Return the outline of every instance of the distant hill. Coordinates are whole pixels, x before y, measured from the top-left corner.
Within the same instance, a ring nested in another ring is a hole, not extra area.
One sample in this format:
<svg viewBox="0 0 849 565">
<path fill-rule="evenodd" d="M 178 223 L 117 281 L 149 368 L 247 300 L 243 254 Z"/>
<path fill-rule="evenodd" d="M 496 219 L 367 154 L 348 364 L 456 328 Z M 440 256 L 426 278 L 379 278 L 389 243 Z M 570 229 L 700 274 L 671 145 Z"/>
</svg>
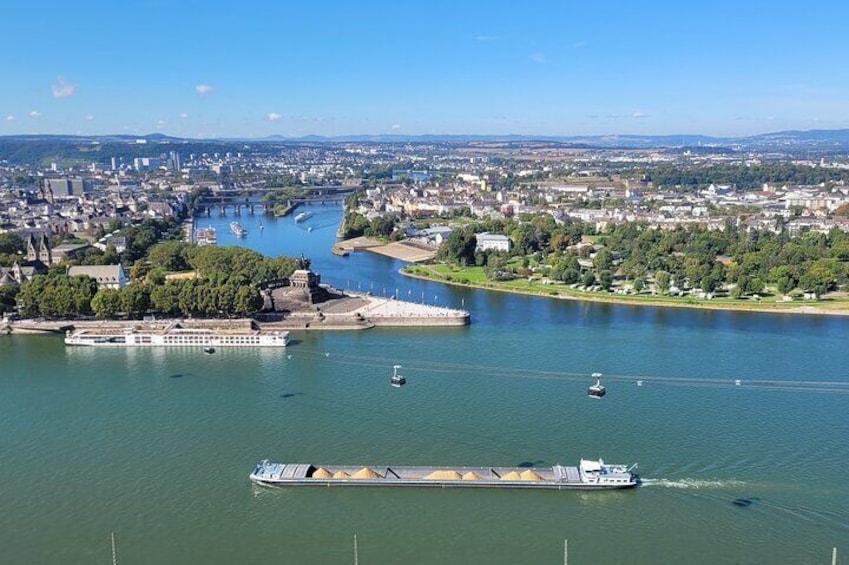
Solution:
<svg viewBox="0 0 849 565">
<path fill-rule="evenodd" d="M 316 135 L 289 137 L 275 135 L 263 138 L 237 138 L 203 139 L 179 138 L 157 133 L 138 136 L 121 134 L 89 136 L 57 135 L 22 135 L 0 136 L 0 159 L 10 159 L 9 155 L 20 152 L 21 146 L 29 146 L 36 142 L 49 145 L 111 145 L 135 145 L 138 149 L 130 150 L 132 154 L 154 154 L 158 145 L 177 144 L 210 147 L 232 147 L 237 144 L 288 143 L 337 143 L 341 142 L 382 143 L 552 143 L 573 147 L 598 148 L 647 149 L 711 147 L 741 149 L 760 149 L 795 152 L 807 149 L 821 151 L 846 151 L 849 146 L 849 129 L 835 130 L 782 131 L 742 137 L 717 137 L 695 134 L 655 135 L 639 135 L 627 134 L 583 136 L 483 135 L 428 134 L 424 135 L 352 135 L 328 137 Z M 141 150 L 146 144 L 150 149 Z"/>
<path fill-rule="evenodd" d="M 302 137 L 271 136 L 262 140 L 288 142 L 366 142 L 389 143 L 489 142 L 526 142 L 535 141 L 604 148 L 649 148 L 707 146 L 732 147 L 786 147 L 795 145 L 832 146 L 849 146 L 849 129 L 835 130 L 785 131 L 739 137 L 715 137 L 697 134 L 653 135 L 637 135 L 627 134 L 584 136 L 485 135 L 400 135 L 396 134 L 374 135 L 358 135 L 327 137 L 314 135 Z"/>
</svg>

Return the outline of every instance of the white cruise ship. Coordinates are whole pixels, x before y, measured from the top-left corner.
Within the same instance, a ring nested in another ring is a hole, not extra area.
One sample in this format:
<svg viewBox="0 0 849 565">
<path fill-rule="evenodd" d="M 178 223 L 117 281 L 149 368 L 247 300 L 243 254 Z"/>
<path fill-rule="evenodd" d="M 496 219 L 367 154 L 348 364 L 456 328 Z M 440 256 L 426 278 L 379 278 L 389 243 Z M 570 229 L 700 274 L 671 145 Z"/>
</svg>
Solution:
<svg viewBox="0 0 849 565">
<path fill-rule="evenodd" d="M 230 228 L 233 233 L 238 237 L 245 237 L 247 234 L 247 229 L 243 227 L 240 223 L 234 221 L 230 223 Z"/>
<path fill-rule="evenodd" d="M 295 222 L 299 223 L 308 219 L 313 216 L 313 213 L 309 211 L 305 211 L 295 216 Z"/>
<path fill-rule="evenodd" d="M 77 346 L 118 347 L 200 347 L 208 348 L 221 347 L 285 347 L 289 340 L 289 332 L 283 331 L 264 333 L 259 331 L 243 332 L 232 332 L 217 330 L 170 328 L 160 331 L 141 332 L 130 329 L 124 332 L 107 332 L 84 329 L 66 333 L 65 345 Z"/>
<path fill-rule="evenodd" d="M 212 227 L 208 227 L 206 228 L 202 228 L 195 230 L 195 241 L 197 246 L 217 245 L 217 236 L 216 229 Z"/>
</svg>

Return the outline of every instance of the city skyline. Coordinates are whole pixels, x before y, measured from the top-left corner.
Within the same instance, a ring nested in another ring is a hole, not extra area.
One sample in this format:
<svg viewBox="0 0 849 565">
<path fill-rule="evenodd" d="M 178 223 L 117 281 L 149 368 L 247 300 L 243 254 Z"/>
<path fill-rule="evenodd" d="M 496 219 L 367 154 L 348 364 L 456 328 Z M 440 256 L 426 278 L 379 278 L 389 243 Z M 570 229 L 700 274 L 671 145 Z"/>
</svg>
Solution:
<svg viewBox="0 0 849 565">
<path fill-rule="evenodd" d="M 459 6 L 446 3 L 326 2 L 321 7 L 257 2 L 236 6 L 222 2 L 130 1 L 109 12 L 51 0 L 35 4 L 10 6 L 5 10 L 7 48 L 0 61 L 7 84 L 0 92 L 0 134 L 162 134 L 189 138 L 227 137 L 461 134 L 558 136 L 624 134 L 696 134 L 734 136 L 792 129 L 836 129 L 849 127 L 849 73 L 841 63 L 849 43 L 842 29 L 849 7 L 835 1 L 814 1 L 803 11 L 779 11 L 770 3 L 755 1 L 743 6 L 724 0 L 696 8 L 666 1 L 646 2 L 637 7 L 621 1 L 598 6 L 538 2 L 520 7 L 504 1 Z"/>
</svg>

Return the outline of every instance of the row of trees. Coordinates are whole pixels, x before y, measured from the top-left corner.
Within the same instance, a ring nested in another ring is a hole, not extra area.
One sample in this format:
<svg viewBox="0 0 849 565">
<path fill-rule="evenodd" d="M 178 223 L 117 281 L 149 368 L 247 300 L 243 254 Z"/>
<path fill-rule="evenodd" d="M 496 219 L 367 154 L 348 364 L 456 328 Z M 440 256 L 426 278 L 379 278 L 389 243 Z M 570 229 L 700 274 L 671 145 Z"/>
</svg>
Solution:
<svg viewBox="0 0 849 565">
<path fill-rule="evenodd" d="M 263 299 L 256 287 L 211 280 L 178 280 L 159 285 L 144 282 L 133 284 L 121 289 L 105 289 L 98 291 L 91 301 L 91 309 L 98 318 L 111 319 L 121 316 L 132 318 L 141 316 L 150 311 L 171 315 L 219 317 L 217 316 L 244 316 L 260 310 L 263 304 Z"/>
<path fill-rule="evenodd" d="M 132 284 L 122 289 L 98 289 L 95 281 L 87 276 L 70 277 L 56 272 L 36 276 L 22 288 L 17 296 L 17 305 L 23 315 L 32 317 L 69 318 L 94 315 L 102 318 L 137 317 L 153 312 L 169 315 L 200 316 L 244 316 L 262 309 L 263 301 L 259 288 L 263 282 L 290 276 L 296 268 L 296 260 L 286 257 L 268 258 L 252 250 L 238 247 L 195 247 L 179 241 L 165 241 L 151 247 L 147 258 L 137 261 L 131 270 Z M 198 277 L 185 280 L 166 280 L 165 274 L 169 271 L 180 271 L 193 269 Z"/>
<path fill-rule="evenodd" d="M 693 189 L 703 188 L 713 184 L 732 185 L 742 190 L 757 190 L 764 184 L 815 185 L 828 182 L 849 181 L 849 171 L 807 166 L 784 162 L 776 162 L 750 166 L 741 164 L 724 164 L 720 165 L 683 167 L 679 165 L 664 165 L 650 169 L 629 171 L 622 174 L 626 177 L 643 178 L 652 182 L 655 186 L 678 187 Z"/>
<path fill-rule="evenodd" d="M 792 238 L 788 232 L 752 231 L 740 230 L 730 224 L 722 231 L 709 231 L 702 226 L 680 227 L 670 231 L 653 230 L 635 222 L 612 227 L 601 239 L 612 253 L 620 259 L 619 267 L 623 276 L 630 278 L 640 278 L 659 271 L 667 272 L 679 284 L 686 283 L 710 292 L 724 285 L 731 285 L 735 293 L 756 294 L 762 291 L 765 284 L 774 284 L 779 292 L 787 293 L 796 288 L 801 290 L 823 294 L 849 282 L 849 234 L 836 229 L 826 234 L 810 232 Z"/>
<path fill-rule="evenodd" d="M 576 246 L 584 235 L 592 235 L 588 225 L 579 223 L 557 225 L 550 217 L 542 216 L 531 219 L 489 221 L 455 229 L 439 249 L 437 259 L 450 263 L 483 266 L 490 279 L 501 279 L 518 270 L 505 268 L 506 258 L 476 251 L 475 234 L 485 231 L 509 235 L 513 244 L 511 255 L 533 259 L 541 267 L 543 275 L 567 283 L 597 284 L 608 289 L 616 277 L 622 277 L 641 287 L 653 278 L 662 292 L 673 282 L 679 286 L 699 287 L 707 293 L 727 286 L 736 294 L 758 294 L 769 284 L 775 286 L 779 292 L 786 293 L 796 289 L 823 294 L 849 282 L 849 235 L 836 229 L 827 234 L 810 232 L 792 238 L 787 232 L 743 231 L 730 224 L 723 231 L 710 231 L 702 226 L 680 226 L 673 230 L 657 230 L 636 222 L 614 225 L 595 238 L 602 249 L 588 245 Z M 578 260 L 592 257 L 592 270 L 581 266 Z"/>
</svg>

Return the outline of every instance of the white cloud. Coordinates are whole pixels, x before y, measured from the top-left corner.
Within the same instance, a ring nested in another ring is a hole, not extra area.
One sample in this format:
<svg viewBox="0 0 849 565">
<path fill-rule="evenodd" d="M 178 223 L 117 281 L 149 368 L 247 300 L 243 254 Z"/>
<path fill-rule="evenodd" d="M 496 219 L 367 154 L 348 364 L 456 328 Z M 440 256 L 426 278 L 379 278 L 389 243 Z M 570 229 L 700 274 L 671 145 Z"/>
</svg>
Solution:
<svg viewBox="0 0 849 565">
<path fill-rule="evenodd" d="M 589 44 L 588 43 L 588 42 L 584 40 L 580 40 L 573 45 L 574 48 L 579 49 L 584 47 Z"/>
<path fill-rule="evenodd" d="M 282 119 L 282 115 L 278 113 L 274 112 L 272 112 L 268 114 L 267 119 L 270 121 L 274 122 L 279 121 Z"/>
<path fill-rule="evenodd" d="M 4 119 L 7 121 L 15 121 L 15 119 L 16 119 L 14 115 L 9 115 Z"/>
<path fill-rule="evenodd" d="M 391 127 L 392 130 L 397 130 L 401 129 L 401 125 L 399 124 L 395 124 L 391 125 Z"/>
<path fill-rule="evenodd" d="M 167 122 L 164 120 L 161 119 L 157 121 L 157 126 L 161 127 L 167 125 Z"/>
<path fill-rule="evenodd" d="M 92 121 L 96 118 L 93 117 L 95 116 L 90 114 L 88 115 L 86 115 L 85 119 L 88 121 Z"/>
<path fill-rule="evenodd" d="M 539 53 L 535 53 L 530 56 L 532 61 L 536 63 L 541 65 L 546 63 L 546 58 L 543 54 Z"/>
<path fill-rule="evenodd" d="M 475 40 L 480 42 L 484 42 L 493 41 L 499 38 L 496 36 L 480 34 L 474 37 Z"/>
<path fill-rule="evenodd" d="M 632 117 L 636 119 L 640 119 L 649 117 L 649 114 L 643 112 L 637 111 L 639 112 L 633 112 Z"/>
<path fill-rule="evenodd" d="M 29 112 L 29 116 L 33 118 L 37 118 L 41 116 L 41 114 L 40 112 L 36 110 L 33 110 Z"/>
<path fill-rule="evenodd" d="M 179 114 L 179 117 L 182 119 L 187 119 L 189 116 L 189 114 L 185 112 L 183 112 Z"/>
<path fill-rule="evenodd" d="M 55 98 L 63 98 L 72 96 L 75 92 L 78 86 L 79 85 L 67 83 L 63 77 L 58 77 L 56 82 L 51 87 L 52 93 Z"/>
<path fill-rule="evenodd" d="M 204 84 L 198 84 L 195 88 L 198 94 L 202 96 L 212 93 L 216 89 L 212 85 Z"/>
</svg>

